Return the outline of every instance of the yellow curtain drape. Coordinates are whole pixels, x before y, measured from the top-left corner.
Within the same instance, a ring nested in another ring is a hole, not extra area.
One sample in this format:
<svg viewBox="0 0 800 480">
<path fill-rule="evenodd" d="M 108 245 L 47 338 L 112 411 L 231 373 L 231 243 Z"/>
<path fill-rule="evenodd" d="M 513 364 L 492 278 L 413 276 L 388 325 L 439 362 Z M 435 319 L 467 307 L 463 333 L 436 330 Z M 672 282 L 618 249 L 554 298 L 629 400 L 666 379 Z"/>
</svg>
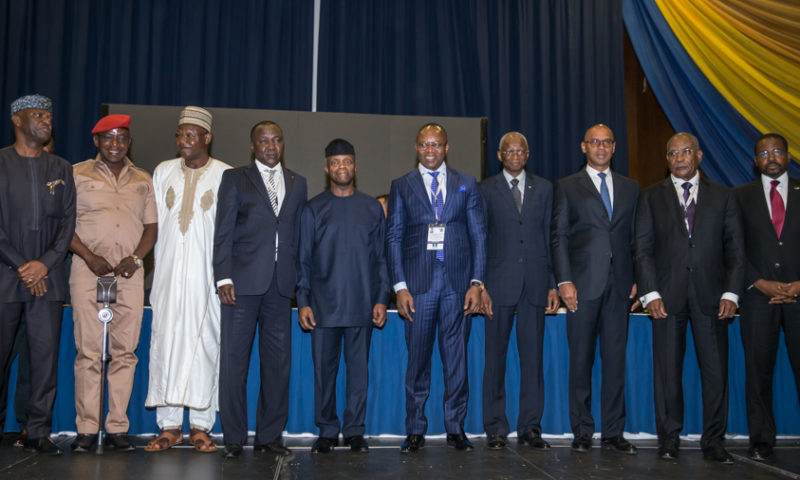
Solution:
<svg viewBox="0 0 800 480">
<path fill-rule="evenodd" d="M 761 132 L 776 132 L 786 136 L 795 159 L 800 159 L 800 5 L 797 1 L 765 0 L 760 1 L 744 0 L 656 0 L 657 5 L 676 36 L 700 70 L 731 105 L 746 119 Z"/>
</svg>

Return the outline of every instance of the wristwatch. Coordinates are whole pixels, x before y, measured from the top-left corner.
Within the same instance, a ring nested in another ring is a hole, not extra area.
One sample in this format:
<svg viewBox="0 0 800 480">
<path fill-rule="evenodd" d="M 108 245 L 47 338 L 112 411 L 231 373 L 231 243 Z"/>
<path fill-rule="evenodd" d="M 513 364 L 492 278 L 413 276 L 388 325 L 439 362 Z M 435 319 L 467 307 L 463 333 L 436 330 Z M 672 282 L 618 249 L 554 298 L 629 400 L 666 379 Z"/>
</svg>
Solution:
<svg viewBox="0 0 800 480">
<path fill-rule="evenodd" d="M 140 267 L 143 267 L 143 261 L 141 258 L 134 254 L 131 254 L 130 256 L 133 260 L 135 264 Z"/>
<path fill-rule="evenodd" d="M 473 281 L 472 281 L 470 285 L 474 287 L 478 287 L 481 290 L 485 290 L 484 283 L 480 281 L 475 280 Z"/>
</svg>

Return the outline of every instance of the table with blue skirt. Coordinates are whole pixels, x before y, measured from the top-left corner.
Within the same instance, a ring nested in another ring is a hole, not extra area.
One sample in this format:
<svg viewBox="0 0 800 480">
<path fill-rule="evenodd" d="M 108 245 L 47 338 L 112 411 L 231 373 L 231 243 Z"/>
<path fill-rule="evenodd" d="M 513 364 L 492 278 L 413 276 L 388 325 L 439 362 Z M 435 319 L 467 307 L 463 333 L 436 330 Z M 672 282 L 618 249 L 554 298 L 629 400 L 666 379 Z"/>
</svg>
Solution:
<svg viewBox="0 0 800 480">
<path fill-rule="evenodd" d="M 395 311 L 390 311 L 385 327 L 373 333 L 369 363 L 370 377 L 366 422 L 367 435 L 388 434 L 404 435 L 405 404 L 404 381 L 407 351 L 404 338 L 402 320 Z M 650 319 L 643 315 L 630 315 L 625 388 L 627 416 L 625 432 L 655 434 L 653 398 L 652 333 Z M 565 314 L 546 316 L 544 348 L 545 402 L 542 426 L 544 434 L 571 433 L 568 410 L 568 350 Z M 293 310 L 292 357 L 289 416 L 286 431 L 290 433 L 318 433 L 314 420 L 314 380 L 310 335 L 301 331 L 296 321 L 297 313 Z M 59 357 L 58 387 L 53 416 L 52 432 L 75 431 L 74 368 L 75 351 L 71 306 L 64 307 Z M 158 431 L 155 410 L 144 407 L 147 390 L 152 311 L 146 307 L 137 354 L 139 359 L 128 413 L 131 434 L 153 433 Z M 781 337 L 774 377 L 774 409 L 778 435 L 800 435 L 800 404 L 784 343 Z M 747 434 L 744 382 L 744 357 L 738 317 L 729 325 L 729 366 L 730 396 L 728 430 L 730 434 Z M 468 365 L 470 394 L 465 429 L 469 433 L 483 433 L 481 395 L 484 360 L 484 322 L 489 321 L 477 315 L 472 321 Z M 689 328 L 683 377 L 685 404 L 684 434 L 700 434 L 702 427 L 702 405 L 700 379 L 691 332 Z M 426 408 L 430 434 L 444 433 L 442 400 L 444 388 L 438 346 L 433 348 L 431 391 Z M 509 348 L 506 385 L 509 425 L 515 425 L 518 412 L 519 372 L 516 338 L 512 331 Z M 255 429 L 255 409 L 258 392 L 258 355 L 255 341 L 247 385 L 249 430 Z M 596 424 L 600 425 L 600 360 L 599 347 L 594 368 L 592 410 Z M 5 431 L 18 430 L 13 409 L 13 400 L 16 371 L 16 360 L 11 371 Z M 337 386 L 337 405 L 340 417 L 344 408 L 345 365 L 342 360 Z M 222 432 L 218 420 L 213 432 Z"/>
</svg>

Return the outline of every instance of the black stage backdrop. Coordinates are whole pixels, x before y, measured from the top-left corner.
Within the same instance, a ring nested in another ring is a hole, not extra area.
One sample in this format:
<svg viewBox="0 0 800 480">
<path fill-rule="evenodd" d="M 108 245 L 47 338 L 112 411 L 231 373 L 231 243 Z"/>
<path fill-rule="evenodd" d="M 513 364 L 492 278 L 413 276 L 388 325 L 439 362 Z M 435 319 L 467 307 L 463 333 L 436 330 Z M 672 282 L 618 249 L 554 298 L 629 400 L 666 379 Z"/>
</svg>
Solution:
<svg viewBox="0 0 800 480">
<path fill-rule="evenodd" d="M 586 127 L 599 122 L 608 124 L 617 134 L 616 170 L 627 173 L 623 71 L 623 28 L 620 1 L 572 0 L 442 0 L 436 1 L 320 0 L 318 111 L 413 115 L 488 117 L 488 174 L 499 172 L 495 148 L 502 132 L 519 129 L 529 137 L 532 155 L 528 170 L 554 180 L 574 171 L 582 164 L 579 143 Z M 38 92 L 54 98 L 56 151 L 74 163 L 95 155 L 89 131 L 99 116 L 102 103 L 117 103 L 295 110 L 311 110 L 314 57 L 314 0 L 113 0 L 4 0 L 0 2 L 0 109 L 23 94 Z M 12 143 L 12 126 L 7 119 L 0 133 L 2 146 Z"/>
</svg>

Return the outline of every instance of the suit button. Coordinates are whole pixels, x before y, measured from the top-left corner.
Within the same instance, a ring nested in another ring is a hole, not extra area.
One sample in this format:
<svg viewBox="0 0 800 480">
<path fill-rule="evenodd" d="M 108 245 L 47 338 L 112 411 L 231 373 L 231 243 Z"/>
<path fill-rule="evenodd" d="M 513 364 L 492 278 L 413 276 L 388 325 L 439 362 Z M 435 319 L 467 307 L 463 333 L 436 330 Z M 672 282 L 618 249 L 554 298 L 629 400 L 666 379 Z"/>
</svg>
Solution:
<svg viewBox="0 0 800 480">
<path fill-rule="evenodd" d="M 777 262 L 774 265 L 774 267 L 779 269 L 780 267 L 781 269 L 781 264 Z"/>
<path fill-rule="evenodd" d="M 520 221 L 519 224 L 522 225 L 523 223 L 523 221 Z"/>
<path fill-rule="evenodd" d="M 693 243 L 689 243 L 688 247 L 690 248 L 694 248 L 694 244 Z"/>
<path fill-rule="evenodd" d="M 783 246 L 783 242 L 781 241 L 779 241 L 778 244 L 779 246 Z"/>
<path fill-rule="evenodd" d="M 280 221 L 278 220 L 277 219 L 276 224 L 280 224 Z"/>
<path fill-rule="evenodd" d="M 520 244 L 523 244 L 524 242 L 524 240 L 520 240 Z"/>
<path fill-rule="evenodd" d="M 687 271 L 691 272 L 693 270 L 692 267 L 687 266 L 686 269 Z"/>
</svg>

